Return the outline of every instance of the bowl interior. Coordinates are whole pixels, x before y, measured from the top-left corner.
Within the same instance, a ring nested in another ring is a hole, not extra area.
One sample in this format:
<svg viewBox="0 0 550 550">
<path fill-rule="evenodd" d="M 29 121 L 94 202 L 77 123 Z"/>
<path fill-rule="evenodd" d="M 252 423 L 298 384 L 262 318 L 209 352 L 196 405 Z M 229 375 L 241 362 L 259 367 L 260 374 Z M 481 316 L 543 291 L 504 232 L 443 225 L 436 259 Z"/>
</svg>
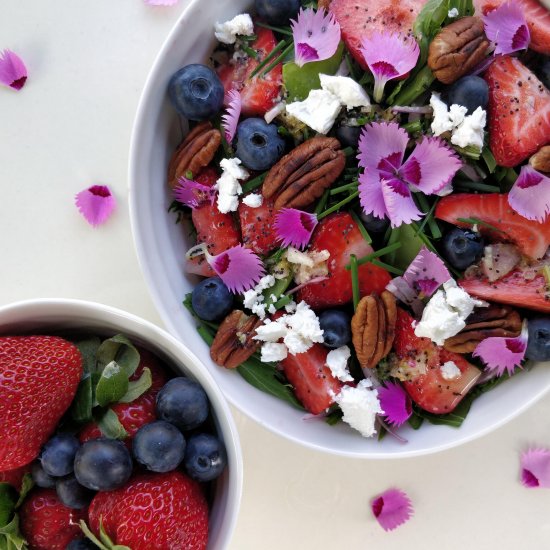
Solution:
<svg viewBox="0 0 550 550">
<path fill-rule="evenodd" d="M 169 159 L 186 128 L 166 99 L 167 82 L 173 73 L 186 64 L 206 61 L 214 46 L 213 25 L 215 21 L 224 21 L 247 10 L 251 3 L 247 0 L 222 0 L 208 3 L 198 0 L 191 3 L 175 27 L 161 51 L 151 72 L 141 100 L 134 128 L 130 160 L 130 204 L 132 228 L 139 261 L 157 309 L 170 332 L 192 349 L 214 377 L 230 401 L 246 414 L 270 430 L 299 443 L 323 451 L 349 456 L 376 458 L 404 457 L 433 452 L 454 446 L 477 437 L 502 424 L 523 410 L 546 392 L 550 386 L 550 369 L 536 366 L 528 375 L 521 374 L 475 401 L 467 419 L 459 430 L 443 426 L 424 425 L 418 432 L 405 428 L 402 434 L 410 441 L 405 446 L 389 436 L 380 442 L 363 438 L 344 424 L 332 426 L 317 420 L 303 421 L 303 413 L 249 385 L 237 373 L 220 368 L 211 361 L 208 347 L 196 332 L 194 322 L 181 303 L 185 294 L 191 291 L 196 279 L 184 273 L 184 254 L 193 243 L 182 226 L 175 224 L 175 217 L 167 213 L 171 199 L 166 182 L 166 172 Z"/>
</svg>

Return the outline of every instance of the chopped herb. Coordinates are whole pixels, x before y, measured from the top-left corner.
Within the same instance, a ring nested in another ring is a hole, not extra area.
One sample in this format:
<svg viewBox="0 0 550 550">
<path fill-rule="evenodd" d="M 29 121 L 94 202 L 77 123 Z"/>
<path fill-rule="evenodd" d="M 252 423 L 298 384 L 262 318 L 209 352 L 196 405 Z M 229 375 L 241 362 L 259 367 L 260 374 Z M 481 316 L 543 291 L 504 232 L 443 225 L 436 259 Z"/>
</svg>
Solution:
<svg viewBox="0 0 550 550">
<path fill-rule="evenodd" d="M 360 232 L 367 244 L 371 244 L 372 243 L 372 239 L 360 218 L 356 213 L 354 210 L 350 210 L 349 212 L 351 216 L 357 225 Z"/>
<path fill-rule="evenodd" d="M 489 184 L 485 184 L 480 182 L 475 182 L 471 181 L 461 180 L 455 184 L 455 188 L 461 190 L 472 190 L 481 192 L 492 193 L 496 193 L 500 192 L 500 188 L 498 186 L 494 186 Z"/>
<path fill-rule="evenodd" d="M 348 196 L 344 199 L 318 215 L 318 220 L 319 220 L 338 210 L 343 206 L 354 200 L 359 195 L 359 191 L 355 191 Z"/>
<path fill-rule="evenodd" d="M 503 231 L 494 226 L 484 221 L 477 218 L 471 217 L 469 218 L 457 218 L 457 221 L 464 223 L 466 223 L 472 225 L 481 225 L 489 228 L 493 230 L 498 232 L 502 232 Z"/>
<path fill-rule="evenodd" d="M 240 47 L 248 56 L 253 58 L 257 60 L 258 58 L 258 54 L 254 49 L 243 43 Z"/>
<path fill-rule="evenodd" d="M 369 262 L 374 259 L 378 258 L 394 251 L 402 247 L 402 242 L 397 242 L 392 244 L 371 253 L 361 258 L 357 259 L 357 264 L 362 265 Z M 351 269 L 351 265 L 348 264 L 344 267 L 348 270 Z"/>
<path fill-rule="evenodd" d="M 391 273 L 400 276 L 404 274 L 404 271 L 398 268 L 388 264 L 376 259 L 371 260 L 372 264 L 385 269 Z"/>
<path fill-rule="evenodd" d="M 330 190 L 327 189 L 323 194 L 317 205 L 315 209 L 315 213 L 318 215 L 324 210 L 330 194 Z"/>
<path fill-rule="evenodd" d="M 355 182 L 338 187 L 334 188 L 329 191 L 329 193 L 331 196 L 344 192 L 352 190 L 356 190 L 358 186 L 358 182 L 356 180 Z"/>
<path fill-rule="evenodd" d="M 294 46 L 293 42 L 287 46 L 277 58 L 266 68 L 264 68 L 260 76 L 262 77 L 266 75 L 268 73 L 276 66 L 283 61 L 288 54 L 292 51 L 294 47 Z"/>
<path fill-rule="evenodd" d="M 263 28 L 269 29 L 275 32 L 285 35 L 292 36 L 293 34 L 289 27 L 280 27 L 274 26 L 264 23 L 260 21 L 256 21 L 256 25 Z"/>
<path fill-rule="evenodd" d="M 426 215 L 422 222 L 418 228 L 419 233 L 423 232 L 425 226 L 428 225 L 433 238 L 437 239 L 441 238 L 442 234 L 437 222 L 433 215 L 438 202 L 439 198 L 436 198 L 430 208 L 428 201 L 426 197 L 423 193 L 416 193 L 415 197 L 419 206 L 422 211 L 426 212 Z"/>
<path fill-rule="evenodd" d="M 268 172 L 264 172 L 264 173 L 259 175 L 243 184 L 242 189 L 243 195 L 261 186 L 266 178 Z"/>
<path fill-rule="evenodd" d="M 354 310 L 356 310 L 360 300 L 360 293 L 359 284 L 358 269 L 357 258 L 355 254 L 351 254 L 350 257 L 351 274 L 353 302 Z"/>
<path fill-rule="evenodd" d="M 280 51 L 288 45 L 288 40 L 281 40 L 273 49 L 259 64 L 252 72 L 248 78 L 252 78 L 262 70 L 277 54 Z"/>
</svg>

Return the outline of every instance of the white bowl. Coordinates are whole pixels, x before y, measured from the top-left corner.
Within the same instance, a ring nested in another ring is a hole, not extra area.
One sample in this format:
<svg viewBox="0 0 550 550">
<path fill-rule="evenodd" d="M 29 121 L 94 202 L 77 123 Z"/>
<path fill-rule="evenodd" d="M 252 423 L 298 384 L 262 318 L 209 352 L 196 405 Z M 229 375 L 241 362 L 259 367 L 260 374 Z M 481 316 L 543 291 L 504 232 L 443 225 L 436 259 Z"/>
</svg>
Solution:
<svg viewBox="0 0 550 550">
<path fill-rule="evenodd" d="M 228 458 L 228 467 L 215 483 L 214 497 L 209 519 L 209 548 L 217 550 L 228 547 L 237 519 L 242 493 L 243 472 L 241 451 L 238 434 L 231 411 L 218 386 L 197 358 L 183 344 L 163 330 L 149 322 L 124 311 L 96 303 L 76 300 L 44 299 L 24 301 L 0 307 L 0 334 L 11 334 L 55 332 L 67 330 L 75 330 L 106 336 L 123 333 L 133 341 L 147 348 L 175 370 L 199 382 L 208 395 L 217 431 L 224 440 Z"/>
<path fill-rule="evenodd" d="M 286 404 L 252 387 L 236 373 L 216 366 L 210 359 L 208 347 L 196 332 L 194 321 L 182 305 L 185 294 L 191 291 L 197 279 L 184 274 L 184 254 L 191 245 L 182 228 L 174 223 L 174 216 L 166 213 L 171 200 L 166 181 L 166 174 L 169 158 L 181 138 L 180 120 L 166 98 L 167 83 L 174 72 L 186 64 L 206 61 L 214 46 L 213 26 L 216 21 L 224 21 L 247 10 L 252 3 L 247 0 L 219 0 L 215 2 L 196 0 L 191 2 L 173 29 L 156 60 L 145 87 L 138 110 L 133 133 L 129 170 L 130 184 L 130 208 L 133 233 L 140 264 L 154 301 L 167 328 L 180 340 L 193 350 L 215 378 L 229 400 L 244 413 L 272 431 L 299 443 L 318 450 L 352 457 L 383 458 L 405 457 L 431 453 L 455 446 L 485 434 L 506 422 L 524 410 L 547 392 L 550 387 L 550 369 L 536 367 L 529 373 L 519 375 L 476 400 L 465 422 L 460 429 L 424 424 L 418 432 L 406 428 L 401 432 L 410 442 L 403 444 L 388 436 L 381 442 L 363 438 L 344 424 L 330 426 L 321 421 L 303 421 L 303 414 Z"/>
</svg>

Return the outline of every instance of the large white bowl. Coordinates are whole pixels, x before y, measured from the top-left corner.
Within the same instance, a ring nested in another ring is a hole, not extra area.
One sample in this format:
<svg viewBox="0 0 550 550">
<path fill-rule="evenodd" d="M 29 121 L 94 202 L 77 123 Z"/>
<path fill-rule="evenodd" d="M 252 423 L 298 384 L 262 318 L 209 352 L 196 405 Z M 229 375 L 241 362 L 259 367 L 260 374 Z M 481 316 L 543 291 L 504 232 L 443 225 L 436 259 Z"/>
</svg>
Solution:
<svg viewBox="0 0 550 550">
<path fill-rule="evenodd" d="M 108 337 L 118 333 L 124 333 L 134 342 L 147 348 L 175 370 L 199 382 L 208 395 L 217 431 L 224 440 L 228 458 L 228 467 L 216 482 L 212 506 L 209 519 L 209 539 L 208 548 L 215 550 L 227 548 L 236 524 L 242 493 L 243 472 L 242 457 L 238 434 L 231 411 L 218 386 L 197 358 L 180 342 L 165 331 L 147 321 L 121 310 L 91 302 L 63 299 L 44 299 L 20 302 L 0 307 L 0 334 L 20 334 L 57 333 L 61 331 L 81 331 Z"/>
<path fill-rule="evenodd" d="M 332 427 L 321 421 L 303 421 L 303 414 L 284 403 L 252 387 L 235 372 L 218 367 L 210 359 L 208 347 L 196 332 L 194 321 L 182 305 L 185 294 L 191 291 L 196 279 L 184 274 L 184 254 L 191 244 L 182 228 L 174 223 L 174 216 L 166 213 L 171 200 L 166 181 L 166 174 L 169 158 L 181 138 L 181 124 L 166 98 L 167 83 L 173 73 L 186 64 L 205 61 L 214 47 L 213 26 L 215 21 L 223 21 L 246 10 L 252 4 L 247 0 L 222 0 L 214 1 L 195 0 L 190 3 L 166 41 L 151 71 L 140 102 L 133 132 L 129 169 L 131 222 L 139 261 L 154 301 L 166 326 L 179 339 L 192 349 L 212 374 L 230 401 L 246 414 L 270 430 L 301 444 L 319 450 L 352 457 L 389 458 L 412 456 L 434 452 L 455 446 L 485 434 L 508 421 L 544 395 L 550 387 L 550 368 L 536 367 L 529 373 L 521 374 L 475 401 L 469 415 L 460 429 L 425 424 L 419 431 L 404 429 L 403 434 L 410 442 L 401 444 L 389 436 L 381 442 L 365 439 L 343 424 Z"/>
</svg>

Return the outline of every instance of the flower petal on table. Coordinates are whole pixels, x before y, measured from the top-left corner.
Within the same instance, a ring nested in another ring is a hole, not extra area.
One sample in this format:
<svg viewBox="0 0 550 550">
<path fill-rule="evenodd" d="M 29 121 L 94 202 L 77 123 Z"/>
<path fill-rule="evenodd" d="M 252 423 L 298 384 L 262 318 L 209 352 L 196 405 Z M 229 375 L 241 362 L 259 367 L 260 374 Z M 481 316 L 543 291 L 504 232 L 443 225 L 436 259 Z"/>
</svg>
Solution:
<svg viewBox="0 0 550 550">
<path fill-rule="evenodd" d="M 374 515 L 378 522 L 386 532 L 392 530 L 409 520 L 413 513 L 413 509 L 411 500 L 404 491 L 395 488 L 387 490 L 371 501 L 371 508 Z"/>
<path fill-rule="evenodd" d="M 10 87 L 16 90 L 20 90 L 24 86 L 28 76 L 26 67 L 25 65 L 19 56 L 10 50 L 7 49 L 0 53 L 0 84 Z"/>
<path fill-rule="evenodd" d="M 75 197 L 75 202 L 77 207 L 86 220 L 94 227 L 104 223 L 112 213 L 116 206 L 116 200 L 107 186 L 101 185 L 94 185 L 78 193 Z"/>
<path fill-rule="evenodd" d="M 550 449 L 534 448 L 526 451 L 521 454 L 520 461 L 521 470 L 520 475 L 522 484 L 526 487 L 531 488 L 550 488 Z"/>
</svg>

